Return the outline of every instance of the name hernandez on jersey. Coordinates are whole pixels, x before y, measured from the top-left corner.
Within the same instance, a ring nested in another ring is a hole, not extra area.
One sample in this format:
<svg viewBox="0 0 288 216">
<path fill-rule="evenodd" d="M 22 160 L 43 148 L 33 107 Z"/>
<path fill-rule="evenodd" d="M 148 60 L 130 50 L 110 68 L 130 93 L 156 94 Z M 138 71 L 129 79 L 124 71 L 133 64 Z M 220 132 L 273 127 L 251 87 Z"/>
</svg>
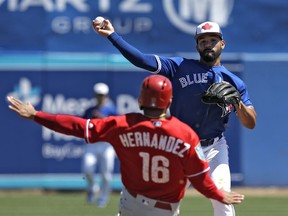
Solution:
<svg viewBox="0 0 288 216">
<path fill-rule="evenodd" d="M 157 149 L 161 150 L 175 154 L 180 157 L 184 157 L 183 153 L 190 149 L 190 144 L 186 143 L 182 140 L 178 138 L 176 138 L 172 136 L 162 135 L 155 134 L 157 133 L 151 134 L 148 132 L 130 132 L 125 134 L 120 134 L 119 137 L 121 142 L 124 147 L 148 147 Z M 185 146 L 184 147 L 184 148 L 180 146 L 181 145 Z"/>
</svg>

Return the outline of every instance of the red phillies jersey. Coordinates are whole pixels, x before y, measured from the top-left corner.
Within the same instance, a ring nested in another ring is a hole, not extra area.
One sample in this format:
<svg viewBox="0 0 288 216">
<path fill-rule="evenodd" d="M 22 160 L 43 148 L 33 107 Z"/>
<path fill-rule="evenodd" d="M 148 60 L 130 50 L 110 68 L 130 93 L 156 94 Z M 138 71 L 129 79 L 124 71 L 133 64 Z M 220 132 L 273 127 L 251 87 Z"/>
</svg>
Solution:
<svg viewBox="0 0 288 216">
<path fill-rule="evenodd" d="M 59 132 L 84 138 L 87 143 L 94 143 L 100 141 L 105 141 L 112 144 L 120 161 L 120 169 L 123 183 L 128 191 L 146 196 L 151 198 L 169 202 L 178 202 L 184 195 L 187 181 L 189 177 L 197 176 L 209 170 L 209 166 L 205 159 L 202 149 L 199 143 L 199 139 L 195 132 L 187 125 L 181 122 L 176 117 L 171 117 L 165 120 L 151 119 L 146 117 L 139 113 L 133 113 L 120 116 L 112 116 L 102 119 L 86 119 L 65 115 L 51 115 L 51 121 L 44 123 L 40 119 L 42 114 L 48 120 L 48 115 L 42 112 L 37 112 L 35 121 L 51 129 Z"/>
<path fill-rule="evenodd" d="M 199 139 L 195 132 L 191 130 L 188 126 L 174 117 L 164 120 L 160 120 L 150 119 L 140 114 L 134 113 L 116 117 L 110 117 L 104 120 L 94 119 L 90 120 L 85 135 L 86 142 L 93 143 L 97 141 L 106 141 L 112 144 L 120 161 L 120 167 L 123 183 L 127 190 L 152 198 L 156 198 L 160 200 L 172 202 L 177 202 L 184 196 L 187 180 L 187 176 L 197 175 L 208 170 L 208 165 L 203 157 L 200 159 L 196 152 L 197 147 L 201 148 L 199 144 Z"/>
</svg>

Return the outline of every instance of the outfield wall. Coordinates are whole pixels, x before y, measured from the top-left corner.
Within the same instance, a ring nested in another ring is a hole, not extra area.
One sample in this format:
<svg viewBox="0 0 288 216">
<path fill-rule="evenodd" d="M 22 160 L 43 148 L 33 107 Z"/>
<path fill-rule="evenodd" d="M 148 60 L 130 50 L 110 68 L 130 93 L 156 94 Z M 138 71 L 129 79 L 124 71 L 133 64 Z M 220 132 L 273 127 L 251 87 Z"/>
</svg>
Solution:
<svg viewBox="0 0 288 216">
<path fill-rule="evenodd" d="M 93 103 L 91 90 L 95 82 L 105 82 L 109 84 L 111 89 L 111 97 L 121 114 L 133 111 L 139 112 L 137 105 L 137 96 L 142 79 L 149 74 L 132 66 L 119 55 L 110 57 L 101 54 L 102 58 L 89 54 L 79 54 L 69 58 L 65 54 L 29 55 L 16 55 L 2 55 L 0 62 L 1 67 L 0 76 L 1 83 L 0 100 L 1 111 L 0 116 L 3 123 L 1 129 L 2 138 L 0 156 L 0 188 L 23 187 L 63 187 L 63 181 L 68 180 L 71 186 L 78 188 L 83 186 L 83 179 L 81 173 L 81 157 L 83 153 L 83 144 L 81 140 L 61 135 L 40 127 L 32 122 L 22 120 L 8 109 L 5 97 L 11 95 L 33 103 L 37 108 L 48 112 L 81 115 L 85 109 Z M 286 71 L 281 69 L 288 67 L 288 60 L 286 55 L 272 54 L 268 55 L 270 60 L 265 55 L 249 54 L 236 55 L 238 59 L 232 59 L 232 52 L 227 59 L 223 61 L 234 73 L 243 78 L 247 83 L 250 95 L 257 111 L 258 119 L 256 129 L 250 130 L 240 126 L 234 114 L 231 115 L 231 120 L 226 135 L 230 144 L 230 159 L 233 184 L 249 186 L 287 186 L 288 176 L 283 170 L 288 162 L 287 151 L 286 125 L 287 117 L 280 111 L 284 110 L 286 105 L 285 99 L 288 88 L 286 84 Z M 119 187 L 119 162 L 116 158 L 114 187 Z M 281 110 L 276 110 L 280 106 Z"/>
</svg>

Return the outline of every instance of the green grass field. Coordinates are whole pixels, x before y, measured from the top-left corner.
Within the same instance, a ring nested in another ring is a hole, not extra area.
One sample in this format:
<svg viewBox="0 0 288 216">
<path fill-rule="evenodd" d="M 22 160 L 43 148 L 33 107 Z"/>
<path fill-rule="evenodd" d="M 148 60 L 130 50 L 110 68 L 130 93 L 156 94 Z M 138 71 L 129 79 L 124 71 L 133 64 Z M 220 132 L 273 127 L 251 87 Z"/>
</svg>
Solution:
<svg viewBox="0 0 288 216">
<path fill-rule="evenodd" d="M 95 206 L 86 204 L 85 199 L 85 192 L 39 192 L 15 191 L 13 192 L 0 192 L 0 215 L 3 216 L 81 216 L 94 216 L 98 215 L 103 216 L 115 216 L 117 212 L 117 208 L 119 196 L 117 192 L 112 193 L 110 201 L 107 207 L 102 209 Z M 245 200 L 241 205 L 235 205 L 237 216 L 288 216 L 288 196 L 268 195 L 266 197 L 264 192 L 263 196 L 258 194 L 257 196 L 247 195 Z M 190 216 L 194 215 L 205 216 L 213 216 L 213 210 L 209 200 L 199 195 L 186 195 L 181 204 L 181 216 Z"/>
</svg>

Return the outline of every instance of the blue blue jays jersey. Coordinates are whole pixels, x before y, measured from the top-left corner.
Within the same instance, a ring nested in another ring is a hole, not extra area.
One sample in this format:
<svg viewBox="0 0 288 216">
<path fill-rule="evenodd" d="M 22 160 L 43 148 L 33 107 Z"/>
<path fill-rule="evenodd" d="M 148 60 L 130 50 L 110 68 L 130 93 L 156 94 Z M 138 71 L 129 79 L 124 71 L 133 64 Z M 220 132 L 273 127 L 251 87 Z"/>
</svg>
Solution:
<svg viewBox="0 0 288 216">
<path fill-rule="evenodd" d="M 187 59 L 180 57 L 168 58 L 155 56 L 158 61 L 158 73 L 167 77 L 170 79 L 173 85 L 173 100 L 171 108 L 170 107 L 171 114 L 175 116 L 193 128 L 198 134 L 201 139 L 207 139 L 216 137 L 225 131 L 225 125 L 228 120 L 229 114 L 224 116 L 222 115 L 223 109 L 215 104 L 210 105 L 204 104 L 201 100 L 201 96 L 213 82 L 227 81 L 237 88 L 241 95 L 241 99 L 246 106 L 252 106 L 245 84 L 241 79 L 229 71 L 223 66 L 216 66 L 210 67 L 192 59 Z"/>
<path fill-rule="evenodd" d="M 173 100 L 170 109 L 171 114 L 190 126 L 191 128 L 195 130 L 201 139 L 207 139 L 214 138 L 220 135 L 225 131 L 225 127 L 228 121 L 229 115 L 233 108 L 232 106 L 225 107 L 225 112 L 223 116 L 223 110 L 219 105 L 215 104 L 210 105 L 204 104 L 201 100 L 201 96 L 213 82 L 217 82 L 226 81 L 233 85 L 238 90 L 241 95 L 241 99 L 246 106 L 252 106 L 245 83 L 240 78 L 229 71 L 223 66 L 216 66 L 210 67 L 192 59 L 186 59 L 182 57 L 164 57 L 151 54 L 145 54 L 140 51 L 128 43 L 120 36 L 115 32 L 108 36 L 108 38 L 112 43 L 121 53 L 129 61 L 136 66 L 152 72 L 153 73 L 158 73 L 167 77 L 171 80 L 173 87 Z"/>
</svg>

